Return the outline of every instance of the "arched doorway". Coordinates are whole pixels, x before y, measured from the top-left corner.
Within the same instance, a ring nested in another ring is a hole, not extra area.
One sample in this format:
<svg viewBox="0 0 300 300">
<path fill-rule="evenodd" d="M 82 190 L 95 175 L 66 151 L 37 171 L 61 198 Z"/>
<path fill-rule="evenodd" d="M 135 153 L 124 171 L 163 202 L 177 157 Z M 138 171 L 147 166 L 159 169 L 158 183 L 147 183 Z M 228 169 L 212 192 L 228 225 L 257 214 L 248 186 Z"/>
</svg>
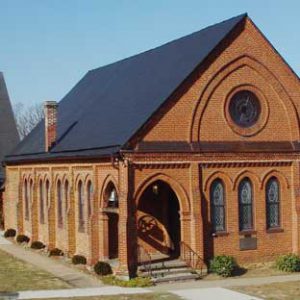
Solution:
<svg viewBox="0 0 300 300">
<path fill-rule="evenodd" d="M 118 225 L 119 221 L 118 206 L 118 194 L 114 184 L 111 182 L 109 182 L 106 187 L 104 194 L 104 212 L 106 213 L 108 220 L 107 228 L 108 232 L 108 258 L 110 259 L 114 259 L 118 258 L 119 246 L 118 235 Z"/>
<path fill-rule="evenodd" d="M 138 203 L 137 218 L 138 233 L 139 243 L 148 251 L 159 258 L 174 258 L 179 257 L 180 253 L 181 230 L 180 217 L 180 208 L 179 201 L 174 191 L 168 184 L 161 180 L 157 180 L 147 187 L 141 196 Z"/>
</svg>

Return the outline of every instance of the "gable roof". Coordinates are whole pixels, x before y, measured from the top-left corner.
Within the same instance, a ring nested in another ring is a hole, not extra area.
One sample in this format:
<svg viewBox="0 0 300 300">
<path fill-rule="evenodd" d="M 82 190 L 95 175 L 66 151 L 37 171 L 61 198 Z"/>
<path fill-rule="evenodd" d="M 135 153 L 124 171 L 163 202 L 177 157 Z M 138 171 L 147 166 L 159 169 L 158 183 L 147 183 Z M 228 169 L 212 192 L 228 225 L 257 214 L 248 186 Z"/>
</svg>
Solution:
<svg viewBox="0 0 300 300">
<path fill-rule="evenodd" d="M 88 151 L 101 149 L 101 153 L 106 154 L 118 151 L 142 126 L 181 84 L 247 15 L 243 14 L 204 29 L 156 48 L 103 67 L 89 71 L 69 93 L 59 102 L 57 131 L 58 141 L 48 154 L 44 152 L 44 121 L 40 122 L 37 126 L 16 148 L 7 160 L 13 160 L 19 157 L 30 155 L 47 157 L 70 156 L 72 152 Z"/>
<path fill-rule="evenodd" d="M 0 72 L 0 161 L 1 163 L 6 155 L 9 154 L 12 150 L 19 142 L 19 137 L 10 101 L 8 93 L 3 74 L 4 73 Z M 2 164 L 0 163 L 0 180 L 3 180 L 4 176 Z"/>
</svg>

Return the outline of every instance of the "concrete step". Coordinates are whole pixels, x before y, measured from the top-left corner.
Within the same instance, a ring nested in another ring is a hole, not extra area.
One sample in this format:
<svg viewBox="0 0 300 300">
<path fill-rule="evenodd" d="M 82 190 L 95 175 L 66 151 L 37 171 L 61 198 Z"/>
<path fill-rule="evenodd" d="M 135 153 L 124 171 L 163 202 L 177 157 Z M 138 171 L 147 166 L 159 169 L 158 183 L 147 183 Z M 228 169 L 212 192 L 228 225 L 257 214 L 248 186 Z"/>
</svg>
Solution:
<svg viewBox="0 0 300 300">
<path fill-rule="evenodd" d="M 194 273 L 192 269 L 191 268 L 184 267 L 180 268 L 164 269 L 152 270 L 152 277 L 154 278 L 163 277 L 167 276 L 171 274 L 180 274 L 187 273 L 189 274 Z M 140 272 L 139 275 L 141 277 L 146 277 L 148 276 L 148 272 Z"/>
<path fill-rule="evenodd" d="M 201 278 L 200 274 L 199 274 L 189 267 L 188 268 L 187 264 L 179 259 L 169 260 L 158 262 L 152 262 L 151 267 L 151 278 L 154 283 L 172 282 L 177 281 L 196 280 Z M 142 266 L 138 267 L 139 276 L 144 277 L 149 276 L 147 269 Z"/>
<path fill-rule="evenodd" d="M 178 259 L 179 260 L 175 259 L 177 260 L 172 260 L 160 262 L 152 262 L 151 265 L 151 269 L 154 270 L 172 269 L 179 268 L 183 268 L 187 267 L 187 264 L 185 262 Z M 144 266 L 142 264 L 138 269 L 139 271 L 144 272 L 145 270 Z"/>
<path fill-rule="evenodd" d="M 163 277 L 155 278 L 152 279 L 154 283 L 158 284 L 161 283 L 171 282 L 178 281 L 196 280 L 197 280 L 201 278 L 199 274 L 184 273 L 181 273 L 177 274 L 171 274 L 167 276 Z"/>
</svg>

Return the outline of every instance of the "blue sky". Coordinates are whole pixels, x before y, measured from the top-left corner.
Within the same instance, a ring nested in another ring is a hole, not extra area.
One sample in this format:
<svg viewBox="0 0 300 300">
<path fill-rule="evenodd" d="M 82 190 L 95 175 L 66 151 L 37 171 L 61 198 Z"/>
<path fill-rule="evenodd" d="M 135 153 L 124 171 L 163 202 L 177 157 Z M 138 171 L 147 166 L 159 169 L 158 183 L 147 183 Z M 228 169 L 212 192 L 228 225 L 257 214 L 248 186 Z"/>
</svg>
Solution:
<svg viewBox="0 0 300 300">
<path fill-rule="evenodd" d="M 25 104 L 36 103 L 46 100 L 60 100 L 85 73 L 89 70 L 152 48 L 220 21 L 242 13 L 247 12 L 253 20 L 292 67 L 300 76 L 300 0 L 294 0 L 217 0 L 204 1 L 200 0 L 113 0 L 109 1 L 91 0 L 0 0 L 0 71 L 4 72 L 12 102 L 21 102 Z"/>
</svg>

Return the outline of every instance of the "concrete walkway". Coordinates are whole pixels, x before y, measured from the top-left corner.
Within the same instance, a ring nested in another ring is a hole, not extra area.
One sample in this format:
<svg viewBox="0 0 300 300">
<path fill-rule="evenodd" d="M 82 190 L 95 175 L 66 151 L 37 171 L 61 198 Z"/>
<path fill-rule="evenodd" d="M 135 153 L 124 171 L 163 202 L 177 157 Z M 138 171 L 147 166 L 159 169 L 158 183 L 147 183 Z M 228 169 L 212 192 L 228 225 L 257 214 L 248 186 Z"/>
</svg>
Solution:
<svg viewBox="0 0 300 300">
<path fill-rule="evenodd" d="M 247 295 L 237 292 L 229 290 L 222 288 L 204 288 L 200 289 L 194 289 L 180 290 L 172 291 L 172 293 L 177 295 L 184 299 L 189 300 L 202 300 L 200 299 L 207 300 L 211 299 L 224 300 L 262 300 L 262 299 L 252 296 Z"/>
<path fill-rule="evenodd" d="M 109 296 L 141 294 L 142 298 L 142 294 L 151 293 L 150 289 L 138 288 L 132 288 L 110 287 L 102 287 L 100 288 L 72 289 L 56 290 L 34 291 L 27 291 L 16 293 L 9 299 L 20 299 L 24 300 L 29 299 L 45 299 L 58 298 L 81 297 L 87 297 L 86 299 L 88 300 L 88 297 L 97 296 Z M 208 299 L 229 300 L 262 300 L 259 298 L 232 291 L 221 288 L 204 288 L 202 289 L 193 289 L 183 290 L 169 291 L 170 294 L 175 294 L 183 299 L 190 300 Z"/>
<path fill-rule="evenodd" d="M 243 278 L 229 278 L 221 280 L 204 280 L 185 282 L 167 283 L 169 284 L 158 285 L 150 288 L 151 290 L 160 292 L 169 291 L 191 289 L 196 289 L 213 288 L 220 287 L 225 288 L 242 286 L 259 285 L 275 283 L 283 282 L 296 281 L 300 281 L 300 273 L 296 274 L 288 275 L 283 275 L 264 277 L 257 277 L 251 278 L 247 277 Z"/>
<path fill-rule="evenodd" d="M 87 297 L 86 299 L 88 300 L 88 297 L 97 296 L 108 296 L 119 295 L 123 294 L 124 295 L 141 294 L 150 293 L 151 291 L 146 289 L 140 288 L 125 288 L 113 286 L 104 286 L 100 288 L 92 288 L 70 289 L 59 290 L 31 291 L 24 291 L 18 293 L 18 299 L 45 299 L 58 298 L 81 297 Z"/>
<path fill-rule="evenodd" d="M 77 288 L 98 287 L 103 286 L 102 281 L 98 280 L 91 275 L 86 274 L 76 269 L 63 264 L 60 262 L 45 256 L 39 254 L 32 251 L 28 249 L 23 248 L 10 242 L 4 238 L 2 234 L 0 234 L 0 249 L 15 257 L 31 264 L 52 274 L 58 278 L 66 282 L 72 286 Z"/>
</svg>

